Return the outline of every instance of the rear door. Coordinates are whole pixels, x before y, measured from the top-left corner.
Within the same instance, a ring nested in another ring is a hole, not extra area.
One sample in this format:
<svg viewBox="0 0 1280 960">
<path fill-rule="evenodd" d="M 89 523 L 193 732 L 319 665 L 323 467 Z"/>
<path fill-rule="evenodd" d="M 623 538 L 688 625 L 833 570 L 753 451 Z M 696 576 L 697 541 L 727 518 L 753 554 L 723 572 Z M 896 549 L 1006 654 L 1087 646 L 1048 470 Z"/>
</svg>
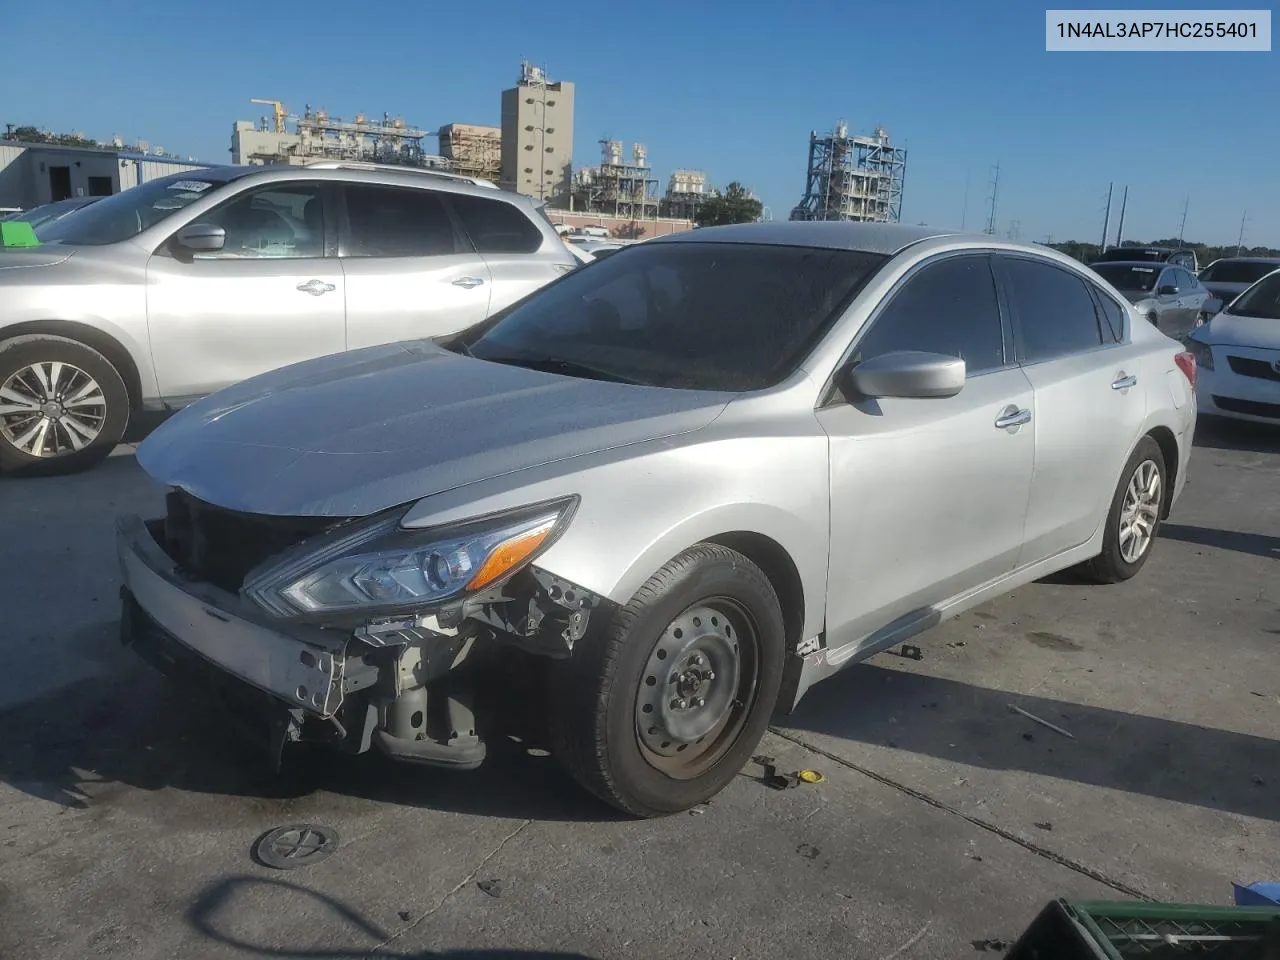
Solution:
<svg viewBox="0 0 1280 960">
<path fill-rule="evenodd" d="M 346 341 L 349 349 L 453 333 L 484 319 L 488 314 L 491 294 L 490 271 L 481 257 L 471 249 L 445 205 L 442 193 L 430 188 L 344 182 L 340 187 L 342 204 L 339 252 L 347 286 Z"/>
<path fill-rule="evenodd" d="M 192 222 L 223 226 L 227 236 L 222 250 L 189 254 L 166 242 L 150 258 L 147 265 L 147 318 L 153 358 L 161 395 L 171 404 L 180 404 L 246 378 L 291 363 L 342 351 L 346 345 L 343 271 L 333 253 L 331 190 L 320 182 L 286 182 L 242 190 Z"/>
<path fill-rule="evenodd" d="M 1146 414 L 1145 392 L 1138 380 L 1141 350 L 1124 340 L 1126 331 L 1115 329 L 1126 311 L 1099 287 L 1065 267 L 1037 258 L 1004 253 L 996 260 L 1005 298 L 1013 317 L 1018 359 L 1035 393 L 1035 466 L 1027 509 L 1025 541 L 1018 566 L 1048 558 L 1089 541 L 1105 516 L 1122 468 Z"/>
<path fill-rule="evenodd" d="M 451 192 L 448 199 L 472 245 L 482 256 L 490 271 L 492 284 L 489 311 L 495 312 L 520 299 L 574 267 L 575 263 L 560 240 L 549 251 L 542 248 L 551 246 L 542 232 L 517 205 L 498 199 Z"/>
</svg>

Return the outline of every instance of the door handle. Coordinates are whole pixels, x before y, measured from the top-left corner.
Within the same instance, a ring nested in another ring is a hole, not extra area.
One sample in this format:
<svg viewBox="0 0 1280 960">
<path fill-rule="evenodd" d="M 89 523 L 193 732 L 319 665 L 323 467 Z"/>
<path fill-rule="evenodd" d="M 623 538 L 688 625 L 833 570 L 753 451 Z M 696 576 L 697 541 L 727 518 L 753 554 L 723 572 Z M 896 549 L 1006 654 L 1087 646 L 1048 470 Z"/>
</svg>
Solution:
<svg viewBox="0 0 1280 960">
<path fill-rule="evenodd" d="M 1112 390 L 1124 390 L 1133 387 L 1138 383 L 1136 375 L 1126 375 L 1122 372 L 1119 378 L 1114 381 L 1111 385 Z"/>
<path fill-rule="evenodd" d="M 301 292 L 305 292 L 315 296 L 319 296 L 336 289 L 334 285 L 317 279 L 314 279 L 297 285 L 296 289 Z"/>
<path fill-rule="evenodd" d="M 453 285 L 463 287 L 469 289 L 482 285 L 485 280 L 475 277 L 462 277 L 452 281 Z"/>
<path fill-rule="evenodd" d="M 1029 423 L 1032 418 L 1031 410 L 1010 405 L 995 421 L 995 428 L 1004 429 Z"/>
</svg>

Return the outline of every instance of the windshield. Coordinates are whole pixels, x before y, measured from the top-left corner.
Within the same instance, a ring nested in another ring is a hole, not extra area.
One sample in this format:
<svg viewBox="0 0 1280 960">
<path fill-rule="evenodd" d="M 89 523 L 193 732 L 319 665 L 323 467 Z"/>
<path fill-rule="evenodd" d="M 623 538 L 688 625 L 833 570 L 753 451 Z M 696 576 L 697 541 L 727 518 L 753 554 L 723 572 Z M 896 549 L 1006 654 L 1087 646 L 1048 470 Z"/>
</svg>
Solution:
<svg viewBox="0 0 1280 960">
<path fill-rule="evenodd" d="M 77 212 L 75 216 L 61 218 L 44 224 L 36 230 L 37 238 L 43 242 L 59 242 L 72 245 L 102 245 L 128 240 L 221 185 L 226 181 L 182 174 L 152 181 L 98 201 Z"/>
<path fill-rule="evenodd" d="M 1280 320 L 1280 270 L 1255 283 L 1230 305 L 1230 313 L 1234 315 L 1276 320 Z"/>
<path fill-rule="evenodd" d="M 1251 284 L 1264 276 L 1280 267 L 1280 261 L 1272 262 L 1257 262 L 1224 260 L 1211 265 L 1201 273 L 1200 278 L 1203 282 L 1211 282 L 1241 284 Z"/>
<path fill-rule="evenodd" d="M 1091 267 L 1097 274 L 1110 283 L 1119 291 L 1149 292 L 1153 289 L 1161 268 L 1127 264 L 1096 264 Z"/>
<path fill-rule="evenodd" d="M 639 245 L 624 257 L 610 257 L 569 275 L 520 303 L 491 324 L 483 324 L 459 337 L 460 348 L 480 359 L 645 385 L 735 392 L 769 387 L 794 371 L 852 297 L 888 257 L 861 252 L 788 246 L 683 242 Z"/>
</svg>

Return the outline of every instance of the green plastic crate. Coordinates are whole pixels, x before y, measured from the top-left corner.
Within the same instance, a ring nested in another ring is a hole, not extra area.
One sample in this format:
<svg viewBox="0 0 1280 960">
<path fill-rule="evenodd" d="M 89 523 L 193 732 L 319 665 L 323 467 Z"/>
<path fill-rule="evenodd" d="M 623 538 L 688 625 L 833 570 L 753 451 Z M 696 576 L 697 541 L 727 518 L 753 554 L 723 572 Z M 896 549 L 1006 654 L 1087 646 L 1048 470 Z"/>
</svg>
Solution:
<svg viewBox="0 0 1280 960">
<path fill-rule="evenodd" d="M 1197 904 L 1051 900 L 1008 952 L 1006 960 L 1126 960 L 1133 957 L 1150 960 L 1202 956 L 1225 960 L 1280 960 L 1280 907 L 1230 907 Z"/>
</svg>

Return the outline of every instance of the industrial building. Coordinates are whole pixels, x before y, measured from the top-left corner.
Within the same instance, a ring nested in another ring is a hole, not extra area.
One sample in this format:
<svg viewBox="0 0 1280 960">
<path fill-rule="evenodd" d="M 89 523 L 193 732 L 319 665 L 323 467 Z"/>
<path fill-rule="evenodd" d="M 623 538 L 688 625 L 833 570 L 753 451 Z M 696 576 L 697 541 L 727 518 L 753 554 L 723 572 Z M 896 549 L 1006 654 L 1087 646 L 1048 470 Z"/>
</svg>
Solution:
<svg viewBox="0 0 1280 960">
<path fill-rule="evenodd" d="M 699 205 L 709 197 L 712 192 L 708 185 L 707 175 L 703 171 L 685 170 L 674 170 L 670 176 L 667 191 L 660 204 L 661 212 L 665 217 L 692 220 Z"/>
<path fill-rule="evenodd" d="M 491 181 L 497 183 L 501 178 L 502 152 L 502 130 L 498 127 L 459 123 L 451 123 L 440 127 L 437 134 L 440 154 L 448 163 L 452 171 L 463 175 Z"/>
<path fill-rule="evenodd" d="M 811 132 L 804 196 L 791 213 L 790 220 L 899 222 L 905 178 L 906 149 L 893 147 L 884 129 L 878 128 L 872 136 L 850 136 L 846 122 L 841 119 L 832 132 L 819 136 L 816 131 Z"/>
<path fill-rule="evenodd" d="M 131 151 L 0 140 L 0 210 L 25 210 L 38 205 L 64 199 L 87 196 L 108 196 L 144 182 L 176 172 L 208 168 L 213 165 L 169 157 Z"/>
<path fill-rule="evenodd" d="M 574 85 L 569 82 L 551 82 L 542 68 L 523 62 L 518 85 L 501 93 L 501 187 L 545 201 L 554 206 L 565 206 L 571 191 L 574 106 Z"/>
<path fill-rule="evenodd" d="M 232 162 L 236 164 L 305 164 L 318 159 L 349 160 L 428 167 L 447 167 L 447 160 L 425 149 L 423 144 L 427 131 L 406 124 L 402 118 L 385 113 L 380 121 L 359 113 L 349 122 L 307 105 L 302 116 L 289 114 L 281 101 L 255 99 L 250 102 L 272 105 L 273 116 L 259 121 L 238 121 L 234 124 L 231 143 Z"/>
<path fill-rule="evenodd" d="M 624 159 L 622 140 L 601 140 L 602 157 L 600 166 L 580 169 L 575 174 L 571 209 L 592 212 L 606 213 L 616 217 L 639 220 L 656 219 L 659 215 L 660 199 L 658 195 L 659 180 L 649 165 L 645 146 L 640 143 L 633 144 L 630 163 Z"/>
</svg>

